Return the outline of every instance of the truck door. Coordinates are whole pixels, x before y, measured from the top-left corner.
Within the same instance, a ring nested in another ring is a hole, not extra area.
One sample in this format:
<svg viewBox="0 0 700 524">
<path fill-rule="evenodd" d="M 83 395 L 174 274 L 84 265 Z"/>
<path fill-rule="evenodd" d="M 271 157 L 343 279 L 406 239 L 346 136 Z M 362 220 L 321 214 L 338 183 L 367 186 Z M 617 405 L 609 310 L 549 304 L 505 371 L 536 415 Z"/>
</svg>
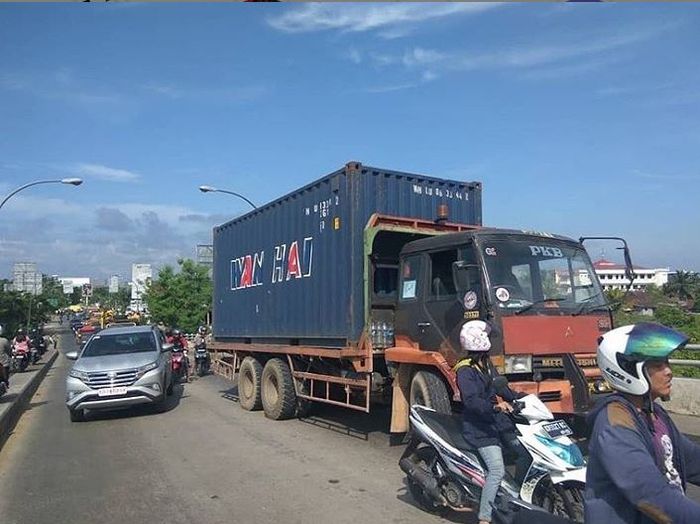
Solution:
<svg viewBox="0 0 700 524">
<path fill-rule="evenodd" d="M 426 278 L 424 274 L 427 264 L 427 256 L 421 253 L 406 256 L 401 263 L 399 289 L 399 303 L 396 313 L 396 335 L 408 336 L 413 342 L 420 343 L 424 335 L 425 328 L 422 301 L 425 294 L 424 286 Z"/>
<path fill-rule="evenodd" d="M 457 247 L 447 250 L 430 253 L 428 259 L 427 283 L 429 287 L 422 302 L 422 318 L 423 336 L 421 340 L 421 349 L 436 351 L 441 350 L 451 352 L 455 355 L 459 353 L 459 331 L 463 323 L 464 308 L 457 298 L 457 292 L 453 277 L 453 263 L 459 260 L 459 253 Z"/>
</svg>

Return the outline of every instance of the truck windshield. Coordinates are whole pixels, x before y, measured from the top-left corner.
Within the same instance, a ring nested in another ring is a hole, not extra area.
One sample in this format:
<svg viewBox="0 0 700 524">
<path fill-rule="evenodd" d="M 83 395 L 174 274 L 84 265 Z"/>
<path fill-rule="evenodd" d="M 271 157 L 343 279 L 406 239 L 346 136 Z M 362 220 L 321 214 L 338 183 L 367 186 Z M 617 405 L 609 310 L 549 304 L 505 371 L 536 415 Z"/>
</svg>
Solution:
<svg viewBox="0 0 700 524">
<path fill-rule="evenodd" d="M 552 311 L 563 310 L 562 312 L 579 314 L 585 310 L 590 311 L 604 307 L 606 303 L 605 298 L 587 253 L 578 245 L 555 239 L 550 240 L 532 237 L 491 239 L 487 237 L 482 243 L 482 251 L 486 266 L 490 292 L 496 305 L 504 311 L 515 313 Z"/>
</svg>

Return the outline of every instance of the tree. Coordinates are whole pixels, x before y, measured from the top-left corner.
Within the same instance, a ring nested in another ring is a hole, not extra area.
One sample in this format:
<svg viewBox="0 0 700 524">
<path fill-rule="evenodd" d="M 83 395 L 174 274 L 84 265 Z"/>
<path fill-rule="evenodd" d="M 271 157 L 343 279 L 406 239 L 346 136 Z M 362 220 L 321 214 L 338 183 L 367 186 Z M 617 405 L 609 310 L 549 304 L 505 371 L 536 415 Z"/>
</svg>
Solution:
<svg viewBox="0 0 700 524">
<path fill-rule="evenodd" d="M 682 301 L 694 300 L 697 296 L 700 288 L 700 278 L 698 274 L 691 271 L 677 270 L 668 283 L 664 285 L 663 290 L 666 295 L 674 297 Z"/>
<path fill-rule="evenodd" d="M 172 266 L 165 266 L 159 272 L 157 278 L 152 280 L 146 287 L 146 292 L 143 297 L 153 320 L 191 333 L 195 331 L 199 325 L 203 324 L 211 307 L 212 295 L 212 286 L 207 267 L 197 264 L 191 259 L 178 260 L 179 270 L 176 274 Z"/>
<path fill-rule="evenodd" d="M 119 287 L 117 293 L 110 293 L 107 286 L 93 288 L 92 296 L 90 302 L 94 304 L 99 303 L 102 308 L 109 308 L 117 311 L 124 312 L 129 305 L 131 298 L 129 288 L 125 286 Z"/>
</svg>

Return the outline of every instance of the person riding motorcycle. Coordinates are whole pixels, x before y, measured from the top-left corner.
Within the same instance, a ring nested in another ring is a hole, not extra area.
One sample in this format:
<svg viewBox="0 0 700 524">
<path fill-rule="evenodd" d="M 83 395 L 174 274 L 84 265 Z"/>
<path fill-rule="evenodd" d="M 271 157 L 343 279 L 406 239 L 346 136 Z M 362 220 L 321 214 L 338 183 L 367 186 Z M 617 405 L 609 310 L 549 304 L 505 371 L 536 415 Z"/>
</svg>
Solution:
<svg viewBox="0 0 700 524">
<path fill-rule="evenodd" d="M 189 382 L 189 372 L 190 364 L 188 352 L 188 341 L 184 336 L 179 329 L 172 329 L 166 336 L 166 342 L 173 345 L 177 348 L 181 348 L 183 354 L 184 360 L 184 371 L 185 381 Z"/>
<path fill-rule="evenodd" d="M 16 348 L 21 349 L 28 352 L 29 350 L 29 340 L 24 329 L 22 328 L 17 330 L 16 336 L 12 339 L 12 349 Z"/>
<path fill-rule="evenodd" d="M 3 335 L 3 328 L 0 324 L 0 381 L 4 382 L 6 389 L 9 389 L 9 382 L 11 359 L 12 355 L 11 351 L 10 342 Z"/>
<path fill-rule="evenodd" d="M 522 482 L 530 461 L 527 453 L 516 437 L 514 424 L 505 414 L 514 410 L 509 402 L 525 396 L 506 387 L 496 392 L 493 380 L 499 375 L 489 358 L 488 352 L 491 348 L 490 335 L 493 327 L 485 321 L 473 320 L 464 324 L 460 333 L 461 348 L 469 354 L 454 366 L 463 407 L 463 434 L 466 441 L 477 449 L 488 471 L 485 484 L 482 491 L 478 516 L 479 524 L 487 524 L 492 522 L 492 506 L 505 472 L 504 460 L 501 445 L 504 445 L 517 455 L 516 466 L 516 482 Z M 504 399 L 499 401 L 498 396 Z"/>
<path fill-rule="evenodd" d="M 36 328 L 31 329 L 29 337 L 31 345 L 32 345 L 41 353 L 46 352 L 46 342 L 44 337 L 42 333 Z"/>
<path fill-rule="evenodd" d="M 591 410 L 588 421 L 593 427 L 590 443 L 585 496 L 585 522 L 613 524 L 645 524 L 658 523 L 688 524 L 700 522 L 700 505 L 686 496 L 686 482 L 700 485 L 700 447 L 681 433 L 665 410 L 656 401 L 670 399 L 672 374 L 668 359 L 670 354 L 685 345 L 689 339 L 682 333 L 656 323 L 640 323 L 613 329 L 599 338 L 597 361 L 603 376 L 616 391 Z"/>
</svg>

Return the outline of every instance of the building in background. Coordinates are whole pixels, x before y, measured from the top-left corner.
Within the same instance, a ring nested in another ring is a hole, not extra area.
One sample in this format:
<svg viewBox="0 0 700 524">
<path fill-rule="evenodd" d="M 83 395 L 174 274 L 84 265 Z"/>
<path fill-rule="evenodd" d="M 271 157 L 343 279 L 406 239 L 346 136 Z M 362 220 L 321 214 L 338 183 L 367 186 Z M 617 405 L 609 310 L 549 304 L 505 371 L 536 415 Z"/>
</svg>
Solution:
<svg viewBox="0 0 700 524">
<path fill-rule="evenodd" d="M 602 286 L 605 291 L 617 289 L 626 290 L 630 282 L 625 273 L 625 266 L 603 259 L 601 259 L 593 263 L 594 268 Z M 670 268 L 656 268 L 652 269 L 635 266 L 634 268 L 635 278 L 632 285 L 632 290 L 643 290 L 650 285 L 661 287 L 668 282 L 671 273 Z"/>
<path fill-rule="evenodd" d="M 213 245 L 209 244 L 198 244 L 196 247 L 196 257 L 195 259 L 196 263 L 207 267 L 209 276 L 211 279 L 213 270 Z"/>
<path fill-rule="evenodd" d="M 132 267 L 131 292 L 131 298 L 130 309 L 139 312 L 144 311 L 145 307 L 142 297 L 146 289 L 146 287 L 152 278 L 152 268 L 150 264 L 133 264 Z"/>
<path fill-rule="evenodd" d="M 42 274 L 38 272 L 36 263 L 32 262 L 16 262 L 13 267 L 13 280 L 12 289 L 15 291 L 25 292 L 34 295 L 42 294 Z"/>
<path fill-rule="evenodd" d="M 86 284 L 91 284 L 91 279 L 88 277 L 58 277 L 58 281 L 62 284 L 64 294 L 72 294 L 75 288 L 83 289 Z"/>
<path fill-rule="evenodd" d="M 119 290 L 119 275 L 112 275 L 109 279 L 108 287 L 109 289 L 109 293 L 117 293 Z"/>
</svg>

